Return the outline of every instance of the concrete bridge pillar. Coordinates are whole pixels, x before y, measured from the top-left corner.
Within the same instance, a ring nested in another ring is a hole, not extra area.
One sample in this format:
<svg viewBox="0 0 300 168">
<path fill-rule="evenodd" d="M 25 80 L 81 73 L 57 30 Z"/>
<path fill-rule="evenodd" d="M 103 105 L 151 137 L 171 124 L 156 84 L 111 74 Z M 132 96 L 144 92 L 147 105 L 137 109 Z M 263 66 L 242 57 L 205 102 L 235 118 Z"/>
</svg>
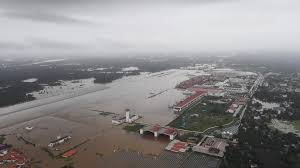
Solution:
<svg viewBox="0 0 300 168">
<path fill-rule="evenodd" d="M 139 131 L 141 135 L 145 132 L 143 131 L 145 130 L 141 129 Z"/>
<path fill-rule="evenodd" d="M 174 140 L 174 135 L 173 134 L 169 136 L 170 140 Z"/>
<path fill-rule="evenodd" d="M 158 132 L 154 132 L 154 137 L 157 138 L 158 136 Z"/>
</svg>

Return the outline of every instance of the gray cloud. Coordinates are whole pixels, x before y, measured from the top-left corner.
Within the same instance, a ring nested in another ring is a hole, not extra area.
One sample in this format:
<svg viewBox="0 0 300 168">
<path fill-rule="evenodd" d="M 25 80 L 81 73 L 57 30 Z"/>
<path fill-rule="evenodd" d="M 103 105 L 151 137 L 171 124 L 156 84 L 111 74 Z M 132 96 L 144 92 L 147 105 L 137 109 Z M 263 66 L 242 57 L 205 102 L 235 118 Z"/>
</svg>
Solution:
<svg viewBox="0 0 300 168">
<path fill-rule="evenodd" d="M 300 0 L 294 0 L 169 0 L 0 0 L 0 35 L 5 44 L 0 45 L 0 53 L 3 48 L 17 49 L 16 45 L 8 45 L 4 39 L 9 39 L 10 43 L 30 46 L 31 51 L 47 52 L 51 51 L 59 53 L 65 49 L 75 52 L 112 52 L 132 51 L 136 52 L 175 51 L 191 52 L 206 51 L 240 51 L 281 50 L 285 51 L 294 50 L 299 51 L 300 35 Z"/>
<path fill-rule="evenodd" d="M 3 50 L 24 50 L 26 47 L 24 45 L 16 43 L 8 42 L 0 42 L 0 51 Z"/>
<path fill-rule="evenodd" d="M 77 49 L 82 47 L 82 45 L 74 44 L 76 43 L 66 42 L 56 41 L 47 39 L 33 38 L 35 39 L 31 39 L 31 46 L 33 47 L 37 47 L 41 49 L 65 49 L 67 50 L 77 48 Z"/>
<path fill-rule="evenodd" d="M 75 18 L 68 16 L 53 13 L 41 12 L 37 12 L 39 11 L 33 12 L 22 12 L 12 11 L 10 12 L 6 12 L 2 13 L 2 16 L 5 17 L 20 19 L 30 20 L 33 21 L 43 22 L 62 23 L 90 23 L 87 21 Z"/>
</svg>

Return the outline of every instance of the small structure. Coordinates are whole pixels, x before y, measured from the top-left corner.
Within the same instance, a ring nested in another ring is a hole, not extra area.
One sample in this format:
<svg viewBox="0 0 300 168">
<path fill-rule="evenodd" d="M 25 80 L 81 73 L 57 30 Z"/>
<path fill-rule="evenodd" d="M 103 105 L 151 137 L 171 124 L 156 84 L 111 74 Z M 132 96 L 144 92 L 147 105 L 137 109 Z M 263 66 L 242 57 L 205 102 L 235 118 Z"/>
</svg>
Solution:
<svg viewBox="0 0 300 168">
<path fill-rule="evenodd" d="M 6 150 L 8 148 L 7 145 L 4 144 L 0 144 L 0 152 L 2 150 Z"/>
<path fill-rule="evenodd" d="M 112 119 L 112 124 L 117 125 L 119 125 L 125 122 L 126 117 L 122 116 L 120 117 L 118 117 L 114 119 Z"/>
<path fill-rule="evenodd" d="M 138 118 L 139 120 L 139 116 L 138 115 L 134 115 L 130 114 L 130 110 L 128 109 L 126 109 L 126 118 L 125 122 L 127 123 L 131 123 L 137 120 Z"/>
<path fill-rule="evenodd" d="M 0 144 L 0 156 L 3 156 L 7 154 L 8 152 L 8 146 L 4 144 Z"/>
<path fill-rule="evenodd" d="M 181 152 L 185 152 L 187 151 L 189 147 L 188 148 L 188 143 L 177 140 L 174 140 L 172 141 L 167 145 L 165 149 L 169 151 L 175 152 L 176 153 Z"/>
<path fill-rule="evenodd" d="M 240 96 L 240 98 L 232 103 L 231 105 L 227 111 L 227 112 L 232 113 L 233 113 L 234 118 L 236 115 L 237 117 L 237 115 L 241 110 L 244 105 L 245 105 L 246 101 L 245 97 L 244 96 Z"/>
<path fill-rule="evenodd" d="M 53 147 L 57 145 L 65 142 L 71 139 L 71 136 L 69 136 L 59 137 L 61 136 L 57 137 L 57 139 L 53 141 L 50 142 L 48 146 L 49 147 Z"/>
<path fill-rule="evenodd" d="M 30 131 L 35 127 L 30 126 L 28 126 L 24 128 L 28 131 Z"/>
<path fill-rule="evenodd" d="M 139 119 L 141 117 L 137 115 L 134 115 L 130 114 L 130 110 L 128 109 L 126 109 L 125 112 L 125 117 L 123 116 L 113 119 L 112 120 L 112 124 L 117 125 L 123 124 L 124 122 L 129 123 L 131 123 Z"/>
<path fill-rule="evenodd" d="M 228 131 L 223 131 L 221 135 L 223 139 L 224 138 L 228 139 L 232 138 L 233 134 L 232 132 Z"/>
<path fill-rule="evenodd" d="M 63 158 L 67 158 L 76 154 L 77 152 L 77 150 L 75 149 L 73 149 L 68 151 L 62 155 Z"/>
</svg>

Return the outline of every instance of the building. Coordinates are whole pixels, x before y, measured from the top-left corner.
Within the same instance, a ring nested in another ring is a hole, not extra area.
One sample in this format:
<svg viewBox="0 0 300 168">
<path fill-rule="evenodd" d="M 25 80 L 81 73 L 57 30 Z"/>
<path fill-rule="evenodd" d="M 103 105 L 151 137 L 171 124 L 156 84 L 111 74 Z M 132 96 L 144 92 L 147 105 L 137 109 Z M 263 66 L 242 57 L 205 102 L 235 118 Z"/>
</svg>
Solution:
<svg viewBox="0 0 300 168">
<path fill-rule="evenodd" d="M 202 140 L 195 146 L 191 149 L 195 152 L 198 152 L 213 156 L 220 157 L 224 157 L 225 147 L 229 145 L 228 144 L 226 141 L 226 140 L 213 137 L 205 136 L 204 136 Z"/>
<path fill-rule="evenodd" d="M 208 87 L 199 86 L 195 86 L 193 87 L 188 89 L 189 91 L 198 92 L 206 92 L 208 96 L 223 97 L 225 96 L 225 91 L 222 89 L 214 87 L 210 87 L 206 88 Z"/>
<path fill-rule="evenodd" d="M 53 147 L 57 145 L 65 142 L 71 139 L 71 136 L 69 136 L 59 137 L 61 136 L 57 137 L 57 139 L 53 141 L 50 142 L 48 146 L 49 147 Z"/>
<path fill-rule="evenodd" d="M 0 152 L 2 150 L 6 150 L 8 148 L 7 145 L 4 144 L 0 144 Z"/>
<path fill-rule="evenodd" d="M 240 111 L 245 104 L 246 102 L 246 100 L 244 96 L 240 96 L 240 98 L 232 103 L 228 110 L 227 111 L 227 112 L 231 113 L 235 113 L 234 114 L 235 117 Z"/>
<path fill-rule="evenodd" d="M 226 92 L 234 94 L 235 93 L 239 93 L 240 94 L 249 92 L 248 91 L 246 88 L 242 87 L 225 87 L 223 88 L 227 91 Z"/>
<path fill-rule="evenodd" d="M 5 167 L 25 167 L 26 162 L 26 158 L 23 153 L 16 150 L 17 149 L 11 149 L 13 150 L 9 150 L 7 154 L 3 156 L 0 157 L 0 165 L 5 165 L 4 166 Z M 1 168 L 2 166 L 0 166 Z"/>
<path fill-rule="evenodd" d="M 125 122 L 130 123 L 131 123 L 139 119 L 139 116 L 138 115 L 134 115 L 130 114 L 130 110 L 128 108 L 126 111 L 126 118 Z"/>
<path fill-rule="evenodd" d="M 120 117 L 119 117 L 112 119 L 112 124 L 117 125 L 119 125 L 125 122 L 126 118 L 127 117 L 122 116 Z"/>
<path fill-rule="evenodd" d="M 124 122 L 129 123 L 131 123 L 139 119 L 141 117 L 135 114 L 131 114 L 129 109 L 126 109 L 125 112 L 125 117 L 123 116 L 112 119 L 112 124 L 117 125 L 123 124 Z"/>
<path fill-rule="evenodd" d="M 173 111 L 175 112 L 179 112 L 192 106 L 198 103 L 206 94 L 206 92 L 200 91 L 199 91 L 183 100 L 179 102 L 174 106 Z"/>
<path fill-rule="evenodd" d="M 170 140 L 175 140 L 173 139 L 177 136 L 177 132 L 174 128 L 168 127 L 163 127 L 157 124 L 158 125 L 151 125 L 144 127 L 140 129 L 140 133 L 141 135 L 145 133 L 146 132 L 154 133 L 153 134 L 156 139 L 159 135 L 164 135 L 169 137 Z"/>
<path fill-rule="evenodd" d="M 76 154 L 77 152 L 77 150 L 75 149 L 73 149 L 68 151 L 62 155 L 63 158 L 67 158 Z"/>
<path fill-rule="evenodd" d="M 185 152 L 189 149 L 188 144 L 188 143 L 177 140 L 174 140 L 170 142 L 165 148 L 166 150 L 171 151 L 176 153 L 181 152 Z"/>
<path fill-rule="evenodd" d="M 0 157 L 6 155 L 8 152 L 8 146 L 4 144 L 0 144 Z"/>
</svg>

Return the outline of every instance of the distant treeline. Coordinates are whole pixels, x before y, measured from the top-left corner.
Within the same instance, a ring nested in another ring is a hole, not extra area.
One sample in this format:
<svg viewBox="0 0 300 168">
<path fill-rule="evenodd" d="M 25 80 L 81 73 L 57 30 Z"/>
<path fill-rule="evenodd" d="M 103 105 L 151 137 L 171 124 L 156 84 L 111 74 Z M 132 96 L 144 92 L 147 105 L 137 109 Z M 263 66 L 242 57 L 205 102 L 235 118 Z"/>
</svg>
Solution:
<svg viewBox="0 0 300 168">
<path fill-rule="evenodd" d="M 191 64 L 190 60 L 180 58 L 160 59 L 151 59 L 129 58 L 95 58 L 83 59 L 67 60 L 53 63 L 35 64 L 31 64 L 27 61 L 24 65 L 24 61 L 20 62 L 10 63 L 4 66 L 0 66 L 0 107 L 12 105 L 28 101 L 31 101 L 35 99 L 30 93 L 34 91 L 39 91 L 43 89 L 42 85 L 55 86 L 61 85 L 60 80 L 74 80 L 91 78 L 95 78 L 94 83 L 109 83 L 117 79 L 119 79 L 125 76 L 138 75 L 142 72 L 156 72 L 173 68 L 177 68 Z M 140 69 L 121 73 L 122 69 L 127 67 L 137 67 Z M 21 81 L 32 78 L 38 79 L 36 82 L 28 83 Z M 99 70 L 98 68 L 104 68 Z"/>
</svg>

